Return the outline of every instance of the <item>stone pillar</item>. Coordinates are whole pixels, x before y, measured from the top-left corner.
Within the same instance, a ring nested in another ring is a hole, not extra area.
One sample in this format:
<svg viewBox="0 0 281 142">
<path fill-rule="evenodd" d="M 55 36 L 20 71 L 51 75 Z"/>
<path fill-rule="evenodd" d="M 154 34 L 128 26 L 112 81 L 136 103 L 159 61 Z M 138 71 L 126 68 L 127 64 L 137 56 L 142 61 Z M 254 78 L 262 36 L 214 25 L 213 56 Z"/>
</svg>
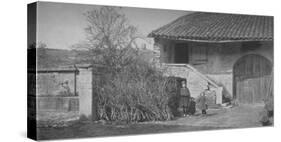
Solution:
<svg viewBox="0 0 281 142">
<path fill-rule="evenodd" d="M 79 97 L 79 111 L 80 115 L 83 115 L 87 117 L 91 117 L 92 115 L 92 69 L 90 68 L 79 68 L 79 73 L 77 76 L 77 90 Z"/>
<path fill-rule="evenodd" d="M 222 104 L 222 95 L 223 87 L 220 87 L 216 88 L 215 93 L 216 91 L 216 104 Z"/>
</svg>

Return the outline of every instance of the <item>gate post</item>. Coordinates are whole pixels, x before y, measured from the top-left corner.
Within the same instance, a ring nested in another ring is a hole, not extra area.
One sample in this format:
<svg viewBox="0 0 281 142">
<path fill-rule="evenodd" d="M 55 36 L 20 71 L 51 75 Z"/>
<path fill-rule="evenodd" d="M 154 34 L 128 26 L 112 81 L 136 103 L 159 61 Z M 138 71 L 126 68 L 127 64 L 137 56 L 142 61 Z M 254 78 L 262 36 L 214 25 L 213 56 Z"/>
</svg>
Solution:
<svg viewBox="0 0 281 142">
<path fill-rule="evenodd" d="M 88 118 L 92 117 L 92 90 L 92 68 L 88 67 L 86 68 L 79 68 L 79 73 L 77 76 L 77 90 L 79 94 L 78 93 L 79 99 L 79 115 L 82 116 L 82 115 L 87 117 Z"/>
<path fill-rule="evenodd" d="M 222 104 L 222 95 L 223 87 L 220 87 L 216 88 L 215 93 L 216 91 L 216 104 Z"/>
</svg>

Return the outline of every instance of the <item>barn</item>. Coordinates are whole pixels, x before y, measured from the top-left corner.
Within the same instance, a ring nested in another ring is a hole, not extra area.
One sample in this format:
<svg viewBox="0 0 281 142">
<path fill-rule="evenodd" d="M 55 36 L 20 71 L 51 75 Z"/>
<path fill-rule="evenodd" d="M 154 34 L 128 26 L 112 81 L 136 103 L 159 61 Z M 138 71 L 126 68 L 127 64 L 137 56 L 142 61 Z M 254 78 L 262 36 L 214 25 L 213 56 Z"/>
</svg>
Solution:
<svg viewBox="0 0 281 142">
<path fill-rule="evenodd" d="M 221 104 L 224 102 L 224 98 L 230 97 L 240 103 L 246 104 L 261 103 L 270 92 L 272 92 L 273 80 L 273 17 L 269 16 L 244 15 L 200 12 L 195 12 L 181 17 L 151 32 L 148 36 L 154 38 L 154 49 L 157 51 L 156 56 L 156 60 L 162 68 L 165 68 L 168 75 L 180 77 L 185 79 L 193 97 L 197 97 L 206 87 L 208 84 L 211 85 L 211 89 L 215 92 L 213 96 L 209 96 L 211 99 L 210 103 Z"/>
</svg>

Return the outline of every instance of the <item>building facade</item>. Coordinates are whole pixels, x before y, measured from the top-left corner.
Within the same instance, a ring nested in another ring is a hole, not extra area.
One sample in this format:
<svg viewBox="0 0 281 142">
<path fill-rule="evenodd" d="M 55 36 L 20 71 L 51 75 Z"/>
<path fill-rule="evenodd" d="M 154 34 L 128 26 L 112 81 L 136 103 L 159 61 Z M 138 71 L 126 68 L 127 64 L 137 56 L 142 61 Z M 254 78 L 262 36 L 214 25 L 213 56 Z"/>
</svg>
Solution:
<svg viewBox="0 0 281 142">
<path fill-rule="evenodd" d="M 190 88 L 192 96 L 196 97 L 205 89 L 208 84 L 212 86 L 213 90 L 217 93 L 213 96 L 215 104 L 219 104 L 223 103 L 223 97 L 231 97 L 241 103 L 261 103 L 268 93 L 272 92 L 273 60 L 273 17 L 265 16 L 238 15 L 232 14 L 206 13 L 200 12 L 197 12 L 181 17 L 170 23 L 151 32 L 149 36 L 154 38 L 155 42 L 155 48 L 160 51 L 159 61 L 168 71 L 168 75 L 181 77 L 186 79 Z"/>
</svg>

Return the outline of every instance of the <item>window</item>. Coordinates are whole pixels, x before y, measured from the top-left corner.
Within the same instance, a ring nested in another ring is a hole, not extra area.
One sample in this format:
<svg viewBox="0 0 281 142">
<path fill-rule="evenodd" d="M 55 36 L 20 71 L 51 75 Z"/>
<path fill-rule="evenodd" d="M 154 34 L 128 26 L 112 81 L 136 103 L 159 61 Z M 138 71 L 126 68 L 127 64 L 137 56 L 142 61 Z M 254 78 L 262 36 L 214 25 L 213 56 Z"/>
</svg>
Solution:
<svg viewBox="0 0 281 142">
<path fill-rule="evenodd" d="M 205 46 L 195 46 L 191 48 L 191 59 L 193 64 L 202 64 L 207 62 L 207 47 Z"/>
<path fill-rule="evenodd" d="M 185 43 L 179 43 L 175 45 L 175 54 L 174 61 L 175 63 L 179 63 L 188 64 L 189 62 L 189 58 L 188 45 Z"/>
</svg>

